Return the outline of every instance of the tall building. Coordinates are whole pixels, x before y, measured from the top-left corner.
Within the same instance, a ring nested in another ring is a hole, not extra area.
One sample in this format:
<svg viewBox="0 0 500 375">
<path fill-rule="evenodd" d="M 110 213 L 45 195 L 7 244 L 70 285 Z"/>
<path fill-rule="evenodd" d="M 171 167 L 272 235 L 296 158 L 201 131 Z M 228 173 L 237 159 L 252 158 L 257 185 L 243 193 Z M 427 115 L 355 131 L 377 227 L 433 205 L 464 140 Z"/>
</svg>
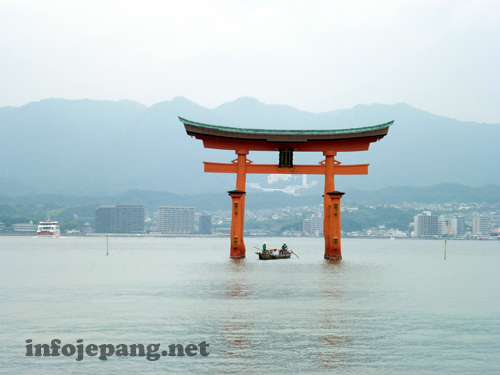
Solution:
<svg viewBox="0 0 500 375">
<path fill-rule="evenodd" d="M 114 206 L 101 206 L 96 209 L 95 220 L 95 233 L 144 233 L 145 210 L 143 205 L 127 204 L 121 204 L 119 203 Z"/>
<path fill-rule="evenodd" d="M 462 216 L 456 216 L 458 217 L 454 217 L 451 219 L 452 229 L 452 235 L 456 237 L 463 237 L 465 234 L 465 218 Z"/>
<path fill-rule="evenodd" d="M 438 219 L 438 233 L 440 233 L 442 235 L 446 235 L 448 234 L 447 229 L 448 229 L 446 217 L 442 215 L 440 215 Z"/>
<path fill-rule="evenodd" d="M 310 236 L 315 235 L 321 235 L 323 232 L 323 217 L 318 215 L 319 216 L 312 215 L 312 216 L 308 218 L 303 221 L 303 230 L 306 234 Z"/>
<path fill-rule="evenodd" d="M 194 227 L 195 207 L 176 207 L 160 206 L 158 209 L 158 230 L 163 233 L 170 234 L 190 234 L 194 233 Z"/>
<path fill-rule="evenodd" d="M 211 234 L 212 225 L 211 218 L 212 220 L 212 216 L 207 214 L 202 214 L 199 219 L 199 232 L 202 234 Z"/>
<path fill-rule="evenodd" d="M 486 216 L 474 216 L 472 222 L 473 234 L 487 234 L 489 231 L 489 218 Z"/>
<path fill-rule="evenodd" d="M 430 211 L 423 211 L 425 212 L 414 217 L 414 233 L 415 237 L 433 237 L 441 235 L 441 227 L 438 223 L 440 217 L 436 215 L 432 215 Z"/>
</svg>

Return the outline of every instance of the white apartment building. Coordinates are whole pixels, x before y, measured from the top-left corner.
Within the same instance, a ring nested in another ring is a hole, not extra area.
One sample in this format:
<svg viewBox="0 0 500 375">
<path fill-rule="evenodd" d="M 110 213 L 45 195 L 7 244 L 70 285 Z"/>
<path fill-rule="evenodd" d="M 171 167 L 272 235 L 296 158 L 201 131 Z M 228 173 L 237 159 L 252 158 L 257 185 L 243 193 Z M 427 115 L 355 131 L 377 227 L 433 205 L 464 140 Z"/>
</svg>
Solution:
<svg viewBox="0 0 500 375">
<path fill-rule="evenodd" d="M 442 228 L 438 224 L 439 216 L 431 214 L 431 211 L 423 211 L 425 212 L 414 217 L 414 233 L 415 237 L 433 237 L 442 235 Z"/>
<path fill-rule="evenodd" d="M 319 215 L 312 215 L 312 216 L 308 218 L 303 221 L 303 230 L 305 234 L 310 236 L 317 235 L 321 235 L 323 232 L 323 217 Z"/>
<path fill-rule="evenodd" d="M 452 235 L 455 237 L 463 237 L 465 234 L 465 218 L 462 216 L 456 216 L 458 217 L 454 217 L 451 219 L 452 231 Z"/>
<path fill-rule="evenodd" d="M 438 219 L 438 232 L 442 235 L 446 235 L 448 230 L 446 217 L 442 215 L 440 215 Z"/>
<path fill-rule="evenodd" d="M 14 224 L 12 225 L 14 232 L 31 233 L 36 233 L 38 225 L 33 223 L 33 221 L 28 222 L 30 223 L 20 223 Z"/>
<path fill-rule="evenodd" d="M 489 231 L 489 218 L 485 216 L 474 216 L 472 220 L 472 228 L 473 234 L 487 234 Z"/>
<path fill-rule="evenodd" d="M 194 222 L 195 216 L 195 207 L 182 207 L 160 206 L 158 209 L 158 231 L 167 234 L 192 234 L 195 230 Z"/>
</svg>

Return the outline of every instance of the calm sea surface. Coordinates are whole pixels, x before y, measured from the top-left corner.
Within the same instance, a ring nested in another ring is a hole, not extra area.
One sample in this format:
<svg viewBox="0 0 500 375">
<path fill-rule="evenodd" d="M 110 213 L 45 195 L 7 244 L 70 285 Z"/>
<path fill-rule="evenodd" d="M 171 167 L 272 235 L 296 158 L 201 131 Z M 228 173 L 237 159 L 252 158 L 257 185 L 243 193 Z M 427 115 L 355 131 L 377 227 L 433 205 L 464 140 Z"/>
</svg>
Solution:
<svg viewBox="0 0 500 375">
<path fill-rule="evenodd" d="M 447 261 L 443 259 L 445 241 L 377 240 L 343 240 L 343 262 L 323 261 L 323 239 L 288 238 L 286 243 L 301 257 L 278 261 L 258 261 L 252 247 L 261 240 L 247 239 L 247 259 L 229 260 L 229 238 L 109 238 L 109 257 L 106 253 L 106 239 L 102 237 L 46 239 L 0 236 L 0 372 L 7 373 L 184 373 L 287 373 L 452 374 L 500 374 L 500 241 L 447 241 Z M 55 337 L 64 343 L 76 345 L 76 340 L 83 339 L 85 344 L 161 344 L 160 351 L 170 344 L 198 344 L 205 340 L 209 345 L 210 356 L 161 357 L 158 361 L 149 361 L 144 357 L 111 357 L 106 361 L 87 356 L 78 363 L 74 357 L 26 357 L 25 340 L 32 339 L 34 344 L 49 344 Z M 283 238 L 267 238 L 268 245 L 279 246 Z"/>
</svg>

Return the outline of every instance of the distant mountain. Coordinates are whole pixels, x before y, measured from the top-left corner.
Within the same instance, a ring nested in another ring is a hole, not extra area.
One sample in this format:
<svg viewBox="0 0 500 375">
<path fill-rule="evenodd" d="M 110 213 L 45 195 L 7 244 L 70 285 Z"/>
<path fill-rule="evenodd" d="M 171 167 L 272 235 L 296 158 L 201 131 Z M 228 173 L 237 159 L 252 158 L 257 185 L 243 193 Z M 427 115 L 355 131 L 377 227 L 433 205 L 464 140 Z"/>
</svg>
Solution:
<svg viewBox="0 0 500 375">
<path fill-rule="evenodd" d="M 190 206 L 195 207 L 197 212 L 209 211 L 226 210 L 230 209 L 230 198 L 227 193 L 182 194 L 154 191 L 130 190 L 123 193 L 111 196 L 70 196 L 50 194 L 27 196 L 8 197 L 0 196 L 0 214 L 8 214 L 10 204 L 26 206 L 32 206 L 57 204 L 70 207 L 90 204 L 88 216 L 94 216 L 94 209 L 103 204 L 129 203 L 142 204 L 150 211 L 156 211 L 159 206 Z M 500 203 L 500 186 L 492 186 L 473 188 L 457 184 L 440 184 L 428 187 L 389 187 L 373 191 L 364 191 L 353 189 L 347 189 L 342 204 L 367 204 L 372 205 L 410 203 Z M 265 209 L 272 209 L 289 207 L 312 206 L 322 204 L 323 200 L 320 194 L 297 196 L 292 196 L 281 192 L 267 193 L 256 192 L 248 195 L 246 199 L 246 208 L 250 210 Z"/>
<path fill-rule="evenodd" d="M 132 189 L 164 191 L 181 194 L 226 192 L 235 188 L 235 176 L 203 173 L 203 161 L 228 162 L 234 158 L 234 152 L 204 149 L 202 142 L 188 137 L 177 116 L 206 123 L 255 128 L 305 129 L 347 128 L 374 125 L 395 119 L 387 137 L 372 145 L 367 152 L 341 153 L 336 158 L 344 163 L 370 163 L 369 176 L 337 176 L 336 189 L 374 190 L 392 186 L 427 186 L 442 183 L 457 183 L 470 186 L 500 185 L 500 150 L 498 146 L 500 125 L 463 122 L 421 111 L 406 104 L 386 105 L 358 105 L 351 109 L 315 114 L 282 105 L 268 105 L 251 98 L 241 98 L 213 109 L 207 109 L 183 98 L 177 98 L 148 107 L 131 101 L 108 101 L 49 99 L 19 107 L 0 107 L 0 196 L 14 196 L 52 193 L 79 196 L 114 196 Z M 293 157 L 296 163 L 317 163 L 324 158 L 320 153 L 298 153 Z M 252 153 L 248 157 L 256 162 L 278 162 L 276 153 Z M 265 176 L 252 175 L 247 179 L 267 187 L 284 186 L 285 182 L 268 185 Z M 323 182 L 321 178 L 316 178 L 320 183 L 300 194 L 321 193 Z"/>
<path fill-rule="evenodd" d="M 399 204 L 404 202 L 413 203 L 492 203 L 500 203 L 500 186 L 496 185 L 491 185 L 474 188 L 458 184 L 443 183 L 427 187 L 411 187 L 407 186 L 395 187 L 388 187 L 373 191 L 365 191 L 353 189 L 349 189 L 345 196 L 346 200 L 358 203 L 373 204 Z"/>
</svg>

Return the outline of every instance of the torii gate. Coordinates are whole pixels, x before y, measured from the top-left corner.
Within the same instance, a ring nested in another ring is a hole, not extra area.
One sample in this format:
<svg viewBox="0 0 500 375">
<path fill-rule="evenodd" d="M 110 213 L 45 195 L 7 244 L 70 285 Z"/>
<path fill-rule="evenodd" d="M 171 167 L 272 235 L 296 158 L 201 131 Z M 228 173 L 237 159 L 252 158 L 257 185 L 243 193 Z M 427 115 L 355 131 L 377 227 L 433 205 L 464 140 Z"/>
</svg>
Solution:
<svg viewBox="0 0 500 375">
<path fill-rule="evenodd" d="M 214 173 L 237 173 L 236 189 L 228 192 L 232 199 L 231 244 L 230 258 L 244 258 L 246 251 L 243 236 L 244 231 L 245 189 L 247 173 L 266 174 L 304 174 L 325 176 L 324 201 L 324 219 L 325 259 L 341 259 L 341 238 L 340 199 L 344 193 L 335 190 L 334 175 L 357 175 L 368 174 L 368 164 L 344 165 L 334 159 L 338 152 L 347 152 L 368 150 L 370 144 L 383 138 L 387 133 L 393 121 L 369 127 L 329 130 L 273 130 L 236 128 L 204 124 L 178 117 L 180 121 L 184 124 L 187 134 L 203 141 L 204 147 L 213 149 L 234 150 L 238 157 L 229 163 L 220 163 L 204 162 L 204 171 Z M 293 151 L 302 152 L 323 152 L 325 159 L 317 165 L 293 165 Z M 279 164 L 255 164 L 246 158 L 250 151 L 279 151 Z"/>
</svg>

